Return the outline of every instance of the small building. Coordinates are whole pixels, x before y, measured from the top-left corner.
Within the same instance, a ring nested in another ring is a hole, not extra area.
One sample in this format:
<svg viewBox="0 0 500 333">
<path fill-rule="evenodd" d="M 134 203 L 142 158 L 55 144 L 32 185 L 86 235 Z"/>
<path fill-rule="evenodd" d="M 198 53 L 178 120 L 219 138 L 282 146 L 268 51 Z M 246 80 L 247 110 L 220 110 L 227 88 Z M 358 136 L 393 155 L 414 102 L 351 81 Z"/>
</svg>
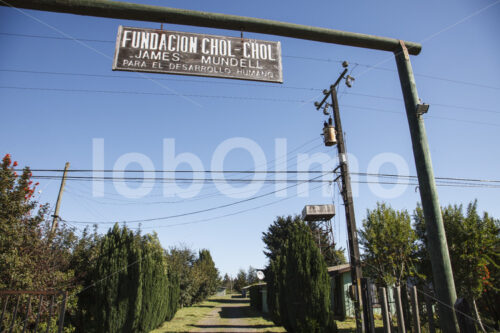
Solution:
<svg viewBox="0 0 500 333">
<path fill-rule="evenodd" d="M 268 313 L 269 311 L 267 300 L 267 283 L 263 282 L 259 282 L 250 286 L 249 287 L 247 295 L 250 297 L 250 305 L 260 311 L 264 313 Z"/>
<path fill-rule="evenodd" d="M 226 292 L 227 288 L 225 287 L 219 287 L 216 292 L 215 295 L 218 296 L 225 296 L 226 294 Z"/>
<path fill-rule="evenodd" d="M 334 315 L 336 319 L 343 320 L 347 317 L 354 317 L 355 315 L 354 302 L 350 295 L 350 290 L 352 283 L 351 272 L 351 268 L 350 264 L 343 264 L 341 265 L 328 267 L 328 273 L 330 277 L 331 287 L 331 304 Z M 381 310 L 375 285 L 371 284 L 371 296 L 373 307 L 373 313 L 379 315 L 381 314 Z M 393 298 L 393 293 L 392 288 L 387 288 L 387 291 L 389 300 Z M 395 314 L 395 308 L 393 303 L 389 301 L 390 312 Z"/>
<path fill-rule="evenodd" d="M 331 293 L 331 305 L 335 318 L 343 320 L 347 317 L 354 317 L 354 304 L 349 295 L 349 288 L 352 283 L 351 274 L 351 267 L 349 263 L 340 265 L 328 267 L 328 273 L 330 277 Z"/>
<path fill-rule="evenodd" d="M 327 267 L 330 278 L 330 296 L 331 306 L 335 319 L 342 321 L 349 317 L 354 317 L 355 315 L 354 302 L 350 295 L 350 291 L 352 283 L 351 274 L 351 268 L 350 264 L 344 264 L 340 265 Z M 259 283 L 252 285 L 246 286 L 242 288 L 242 297 L 250 297 L 250 289 L 253 287 L 258 288 L 261 297 L 258 298 L 262 300 L 258 310 L 268 314 L 267 293 L 267 283 Z M 381 314 L 381 310 L 377 295 L 376 289 L 373 284 L 370 289 L 372 290 L 370 297 L 372 298 L 373 308 L 373 313 L 379 315 Z M 389 299 L 393 299 L 393 293 L 392 288 L 387 288 L 387 291 Z M 393 303 L 389 301 L 389 306 L 391 313 L 395 314 L 395 307 Z"/>
<path fill-rule="evenodd" d="M 249 285 L 241 288 L 241 293 L 243 298 L 249 297 L 249 290 L 251 286 L 252 285 Z"/>
</svg>

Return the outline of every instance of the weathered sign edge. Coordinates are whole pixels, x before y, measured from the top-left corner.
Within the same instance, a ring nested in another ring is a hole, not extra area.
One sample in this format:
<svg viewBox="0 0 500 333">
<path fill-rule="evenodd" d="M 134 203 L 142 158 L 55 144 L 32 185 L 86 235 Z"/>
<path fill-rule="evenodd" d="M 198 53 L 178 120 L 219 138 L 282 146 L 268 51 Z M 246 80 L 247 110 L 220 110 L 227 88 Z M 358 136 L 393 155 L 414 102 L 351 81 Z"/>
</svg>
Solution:
<svg viewBox="0 0 500 333">
<path fill-rule="evenodd" d="M 120 71 L 137 72 L 159 74 L 177 75 L 188 76 L 195 76 L 215 78 L 226 79 L 240 80 L 247 81 L 259 82 L 276 83 L 283 84 L 283 75 L 282 58 L 281 41 L 271 41 L 247 38 L 243 38 L 246 40 L 253 41 L 273 42 L 277 43 L 279 72 L 280 75 L 278 79 L 273 81 L 269 80 L 260 80 L 250 79 L 235 77 L 223 77 L 210 75 L 198 74 L 191 74 L 183 72 L 181 73 L 172 71 L 168 72 L 157 70 L 159 71 L 152 70 L 134 69 L 118 68 L 117 64 L 118 60 L 118 55 L 120 43 L 124 28 L 138 29 L 151 30 L 160 30 L 162 29 L 149 28 L 135 27 L 131 27 L 119 25 L 118 28 L 117 39 L 116 39 L 114 56 L 112 66 L 112 71 Z M 227 37 L 235 38 L 239 38 L 235 36 L 223 36 L 219 35 L 205 34 L 209 36 L 228 38 Z M 197 34 L 192 32 L 186 32 L 171 30 L 162 30 L 165 31 L 178 33 Z"/>
</svg>

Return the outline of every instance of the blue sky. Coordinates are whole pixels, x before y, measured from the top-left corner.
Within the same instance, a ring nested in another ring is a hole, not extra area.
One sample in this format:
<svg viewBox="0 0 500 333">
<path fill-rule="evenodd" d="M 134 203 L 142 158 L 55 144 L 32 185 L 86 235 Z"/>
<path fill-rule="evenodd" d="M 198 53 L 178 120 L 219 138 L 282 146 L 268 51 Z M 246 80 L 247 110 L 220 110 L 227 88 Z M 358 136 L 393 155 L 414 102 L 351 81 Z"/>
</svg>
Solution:
<svg viewBox="0 0 500 333">
<path fill-rule="evenodd" d="M 97 18 L 1 7 L 0 12 L 0 108 L 2 115 L 0 126 L 0 154 L 10 153 L 21 164 L 37 169 L 62 169 L 68 160 L 72 169 L 92 169 L 92 139 L 104 138 L 104 167 L 109 170 L 123 154 L 135 152 L 146 155 L 158 171 L 163 168 L 163 139 L 175 138 L 176 154 L 187 152 L 199 156 L 205 170 L 209 170 L 213 153 L 224 140 L 240 137 L 252 140 L 262 148 L 268 162 L 275 158 L 275 138 L 286 138 L 288 151 L 297 150 L 287 155 L 289 170 L 296 170 L 297 153 L 328 153 L 335 165 L 336 151 L 321 145 L 322 115 L 314 110 L 312 103 L 339 76 L 341 60 L 349 60 L 355 81 L 353 88 L 339 90 L 341 113 L 353 170 L 364 173 L 376 156 L 383 153 L 396 154 L 406 161 L 411 175 L 416 175 L 409 134 L 394 58 L 390 53 L 246 32 L 245 37 L 282 42 L 284 84 L 262 83 L 209 78 L 148 74 L 146 79 L 133 73 L 110 71 L 118 25 L 159 28 L 161 24 Z M 337 2 L 201 1 L 151 1 L 141 3 L 262 18 L 423 42 L 423 51 L 412 60 L 420 97 L 431 105 L 426 122 L 435 176 L 498 180 L 500 125 L 500 70 L 498 37 L 500 10 L 500 1 Z M 265 266 L 261 235 L 277 215 L 298 214 L 304 205 L 335 202 L 338 214 L 334 221 L 335 236 L 340 246 L 345 247 L 346 229 L 338 194 L 322 195 L 320 189 L 311 190 L 309 197 L 297 197 L 297 188 L 290 188 L 285 199 L 273 195 L 193 216 L 142 223 L 145 231 L 155 230 L 165 248 L 183 243 L 195 249 L 209 248 L 221 273 L 235 274 L 239 268 Z M 205 184 L 200 194 L 192 200 L 165 198 L 158 182 L 145 198 L 130 200 L 118 194 L 112 183 L 106 183 L 104 198 L 93 197 L 90 182 L 68 181 L 59 215 L 69 221 L 121 221 L 174 215 L 232 203 L 239 200 L 220 195 L 212 184 Z M 477 197 L 480 208 L 500 218 L 499 188 L 438 187 L 441 204 L 467 203 Z M 355 183 L 355 208 L 359 226 L 369 209 L 382 199 L 368 185 Z M 254 168 L 250 155 L 240 148 L 228 154 L 223 167 L 227 170 L 246 170 Z M 408 186 L 398 198 L 384 199 L 395 208 L 413 210 L 420 197 L 414 186 Z M 240 32 L 166 24 L 163 29 L 239 37 Z M 39 200 L 54 205 L 59 184 L 56 180 L 43 180 L 40 185 Z M 395 173 L 395 167 L 385 163 L 380 169 L 380 173 Z M 272 192 L 275 185 L 265 185 L 256 195 Z M 210 97 L 167 95 L 173 89 L 180 95 L 201 95 Z M 269 170 L 282 170 L 283 165 L 270 164 Z M 172 226 L 201 219 L 212 219 L 204 222 Z M 66 40 L 67 36 L 94 41 Z M 180 164 L 178 170 L 190 170 L 188 165 Z M 217 217 L 242 211 L 246 212 L 222 218 Z M 99 230 L 105 232 L 110 225 L 101 225 Z M 138 165 L 130 164 L 128 169 L 138 169 Z"/>
</svg>

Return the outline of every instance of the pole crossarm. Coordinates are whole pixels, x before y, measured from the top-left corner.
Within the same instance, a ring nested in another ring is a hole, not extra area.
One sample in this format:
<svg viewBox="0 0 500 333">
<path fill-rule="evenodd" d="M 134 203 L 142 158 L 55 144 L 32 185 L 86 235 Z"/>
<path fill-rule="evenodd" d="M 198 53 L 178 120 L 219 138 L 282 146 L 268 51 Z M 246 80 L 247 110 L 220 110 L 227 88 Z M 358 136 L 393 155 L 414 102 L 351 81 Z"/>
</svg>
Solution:
<svg viewBox="0 0 500 333">
<path fill-rule="evenodd" d="M 104 0 L 0 0 L 0 5 L 21 8 L 99 17 L 175 24 L 224 29 L 260 33 L 328 43 L 352 46 L 385 51 L 396 52 L 400 44 L 398 39 L 310 26 L 296 24 L 271 20 L 190 10 Z M 419 43 L 404 41 L 409 53 L 413 55 L 418 55 L 423 47 Z"/>
</svg>

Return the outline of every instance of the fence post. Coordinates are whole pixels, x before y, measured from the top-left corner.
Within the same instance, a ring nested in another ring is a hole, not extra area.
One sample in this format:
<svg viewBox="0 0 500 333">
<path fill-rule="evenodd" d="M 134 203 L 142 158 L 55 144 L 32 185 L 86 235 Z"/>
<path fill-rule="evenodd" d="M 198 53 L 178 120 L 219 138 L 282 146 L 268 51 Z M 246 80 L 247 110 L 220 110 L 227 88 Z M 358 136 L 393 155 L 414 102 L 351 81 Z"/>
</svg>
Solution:
<svg viewBox="0 0 500 333">
<path fill-rule="evenodd" d="M 32 296 L 30 293 L 28 296 L 27 306 L 27 310 L 24 322 L 22 333 L 25 333 L 28 326 L 28 324 L 31 308 L 31 300 Z"/>
<path fill-rule="evenodd" d="M 411 300 L 413 311 L 412 310 L 413 320 L 413 333 L 421 333 L 420 320 L 418 303 L 417 288 L 416 286 L 413 286 L 411 290 Z"/>
<path fill-rule="evenodd" d="M 51 320 L 53 314 L 53 310 L 54 300 L 55 296 L 53 294 L 50 301 L 49 310 L 49 312 L 47 322 L 47 328 L 46 333 L 48 333 L 50 332 Z"/>
<path fill-rule="evenodd" d="M 64 322 L 65 311 L 67 295 L 67 292 L 62 292 L 62 302 L 59 317 L 59 322 L 58 333 L 62 333 L 63 332 Z"/>
<path fill-rule="evenodd" d="M 396 286 L 395 288 L 394 286 L 394 297 L 395 301 L 398 325 L 398 332 L 400 333 L 404 333 L 406 332 L 404 318 L 401 299 L 401 290 L 400 286 Z"/>
<path fill-rule="evenodd" d="M 382 311 L 382 317 L 383 321 L 384 333 L 391 333 L 391 326 L 389 314 L 390 309 L 389 309 L 386 291 L 386 288 L 380 286 L 379 291 L 379 297 L 381 305 Z"/>
<path fill-rule="evenodd" d="M 461 333 L 475 333 L 477 332 L 474 320 L 471 319 L 472 317 L 470 308 L 468 303 L 465 298 L 459 298 L 454 305 L 454 307 L 458 321 L 459 327 Z"/>
<path fill-rule="evenodd" d="M 0 320 L 0 325 L 2 325 L 5 312 L 6 311 L 9 299 L 9 295 L 6 295 L 5 297 L 5 301 L 1 315 Z"/>
<path fill-rule="evenodd" d="M 16 303 L 12 317 L 11 325 L 9 329 L 9 333 L 11 333 L 14 327 L 16 317 L 19 304 L 20 298 L 20 294 L 18 294 Z"/>
<path fill-rule="evenodd" d="M 433 310 L 431 296 L 430 298 L 431 290 L 426 286 L 425 285 L 424 291 L 425 291 L 424 295 L 426 304 L 426 309 L 428 320 L 428 327 L 429 333 L 435 333 L 434 315 Z"/>
<path fill-rule="evenodd" d="M 369 279 L 367 278 L 361 278 L 360 280 L 361 282 L 362 304 L 364 304 L 365 311 L 364 315 L 365 331 L 367 333 L 375 333 L 375 329 L 373 313 L 373 308 Z"/>
</svg>

